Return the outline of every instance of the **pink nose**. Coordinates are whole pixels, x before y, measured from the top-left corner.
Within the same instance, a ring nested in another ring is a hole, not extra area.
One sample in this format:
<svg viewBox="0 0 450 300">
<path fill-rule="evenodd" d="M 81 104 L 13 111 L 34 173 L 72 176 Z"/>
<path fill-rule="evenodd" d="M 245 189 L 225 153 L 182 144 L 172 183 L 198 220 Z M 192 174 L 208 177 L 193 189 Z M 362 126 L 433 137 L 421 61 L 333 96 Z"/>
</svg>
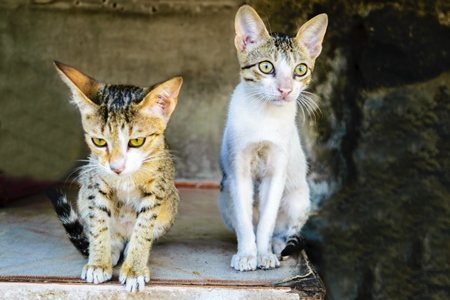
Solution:
<svg viewBox="0 0 450 300">
<path fill-rule="evenodd" d="M 120 174 L 125 168 L 125 166 L 123 165 L 119 167 L 116 167 L 111 165 L 110 168 L 111 170 L 117 174 Z"/>
<path fill-rule="evenodd" d="M 280 93 L 283 99 L 287 97 L 292 90 L 290 89 L 282 88 L 278 88 L 278 90 Z"/>
</svg>

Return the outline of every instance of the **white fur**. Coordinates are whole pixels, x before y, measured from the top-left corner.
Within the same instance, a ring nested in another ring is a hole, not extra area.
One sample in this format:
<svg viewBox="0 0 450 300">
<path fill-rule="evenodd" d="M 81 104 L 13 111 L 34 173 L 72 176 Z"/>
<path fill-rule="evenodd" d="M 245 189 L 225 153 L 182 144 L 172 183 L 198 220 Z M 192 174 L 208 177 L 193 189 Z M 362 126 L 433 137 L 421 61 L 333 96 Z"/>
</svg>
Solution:
<svg viewBox="0 0 450 300">
<path fill-rule="evenodd" d="M 298 232 L 308 217 L 310 206 L 309 191 L 306 179 L 307 164 L 301 145 L 295 121 L 297 106 L 296 101 L 286 101 L 281 106 L 248 93 L 249 84 L 241 82 L 237 87 L 231 99 L 221 152 L 221 164 L 227 177 L 223 182 L 223 189 L 220 195 L 219 208 L 227 226 L 236 231 L 238 242 L 238 253 L 232 258 L 231 266 L 237 270 L 244 271 L 260 268 L 267 269 L 279 266 L 279 261 L 272 251 L 272 237 L 284 240 L 289 236 Z M 257 206 L 259 218 L 254 222 L 253 205 Z M 255 182 L 260 182 L 259 191 L 255 191 Z M 258 158 L 257 152 L 262 154 L 263 158 Z M 281 251 L 280 246 L 276 250 Z"/>
<path fill-rule="evenodd" d="M 299 47 L 297 53 L 290 51 L 281 51 L 282 55 L 264 55 L 264 51 L 253 53 L 252 61 L 247 61 L 249 53 L 263 46 L 262 42 L 272 38 L 269 34 L 263 22 L 254 9 L 244 4 L 237 12 L 235 20 L 235 44 L 241 67 L 241 82 L 234 91 L 229 107 L 229 113 L 223 138 L 220 160 L 224 175 L 219 201 L 219 207 L 225 224 L 237 234 L 238 250 L 231 260 L 231 266 L 237 270 L 243 271 L 274 268 L 280 265 L 278 259 L 288 237 L 299 232 L 309 216 L 310 207 L 309 188 L 306 180 L 307 166 L 296 125 L 297 101 L 305 88 L 316 57 L 320 54 L 322 41 L 329 20 L 325 14 L 318 15 L 304 24 L 299 30 L 295 40 Z M 257 65 L 262 61 L 269 61 L 273 66 L 273 72 L 263 73 Z M 295 76 L 295 67 L 302 62 L 308 67 L 306 74 Z M 299 100 L 308 109 L 312 108 L 311 103 Z M 253 78 L 254 72 L 261 72 Z M 257 61 L 261 55 L 261 61 Z"/>
</svg>

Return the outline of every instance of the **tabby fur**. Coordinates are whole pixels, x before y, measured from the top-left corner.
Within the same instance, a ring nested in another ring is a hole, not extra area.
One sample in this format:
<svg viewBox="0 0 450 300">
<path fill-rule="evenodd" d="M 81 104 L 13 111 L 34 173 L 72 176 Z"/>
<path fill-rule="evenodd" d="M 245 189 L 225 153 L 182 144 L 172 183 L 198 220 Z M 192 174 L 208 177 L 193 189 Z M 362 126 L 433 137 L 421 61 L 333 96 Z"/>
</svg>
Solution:
<svg viewBox="0 0 450 300">
<path fill-rule="evenodd" d="M 60 191 L 49 191 L 48 195 L 72 242 L 84 256 L 88 256 L 88 262 L 82 270 L 81 278 L 88 282 L 101 283 L 112 278 L 112 268 L 123 254 L 124 259 L 120 272 L 119 280 L 131 292 L 141 291 L 151 278 L 148 263 L 151 247 L 154 240 L 162 236 L 173 224 L 178 208 L 179 196 L 174 184 L 175 168 L 164 137 L 164 132 L 170 117 L 175 107 L 183 78 L 177 77 L 151 87 L 140 87 L 129 85 L 114 85 L 101 83 L 69 66 L 55 61 L 56 67 L 62 79 L 72 91 L 72 100 L 80 109 L 86 142 L 92 152 L 86 165 L 82 167 L 78 179 L 80 186 L 77 202 L 77 211 L 73 209 L 70 203 Z"/>
</svg>

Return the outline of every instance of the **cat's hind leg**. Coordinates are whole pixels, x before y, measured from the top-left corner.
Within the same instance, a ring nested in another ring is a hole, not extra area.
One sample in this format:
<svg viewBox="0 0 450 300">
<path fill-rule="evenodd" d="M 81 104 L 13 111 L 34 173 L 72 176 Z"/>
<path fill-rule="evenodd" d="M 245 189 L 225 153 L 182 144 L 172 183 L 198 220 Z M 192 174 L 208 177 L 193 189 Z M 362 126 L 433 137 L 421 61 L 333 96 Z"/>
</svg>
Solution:
<svg viewBox="0 0 450 300">
<path fill-rule="evenodd" d="M 228 184 L 227 179 L 224 177 L 222 180 L 221 185 L 218 203 L 220 213 L 222 218 L 225 225 L 229 230 L 234 231 L 234 229 L 232 219 L 232 213 L 233 207 Z"/>
<path fill-rule="evenodd" d="M 306 184 L 301 187 L 295 190 L 290 193 L 283 198 L 279 210 L 272 240 L 272 248 L 277 257 L 282 257 L 281 252 L 286 249 L 286 242 L 289 241 L 291 246 L 301 229 L 308 219 L 310 212 L 310 207 L 309 190 Z M 295 243 L 300 245 L 299 243 Z"/>
</svg>

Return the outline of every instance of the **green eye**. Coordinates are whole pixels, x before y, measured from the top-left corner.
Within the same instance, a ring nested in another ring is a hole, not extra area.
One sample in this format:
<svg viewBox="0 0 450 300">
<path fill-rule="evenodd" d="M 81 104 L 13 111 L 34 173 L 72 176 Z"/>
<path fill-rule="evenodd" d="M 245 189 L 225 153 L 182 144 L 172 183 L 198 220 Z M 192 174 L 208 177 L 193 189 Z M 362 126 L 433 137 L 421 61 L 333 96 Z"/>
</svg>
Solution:
<svg viewBox="0 0 450 300">
<path fill-rule="evenodd" d="M 296 76 L 304 76 L 307 72 L 308 68 L 307 68 L 306 64 L 302 64 L 304 63 L 297 65 L 294 71 Z"/>
<path fill-rule="evenodd" d="M 92 138 L 93 143 L 98 147 L 106 147 L 107 143 L 104 139 L 98 138 Z"/>
<path fill-rule="evenodd" d="M 272 74 L 274 72 L 274 68 L 273 64 L 268 61 L 264 61 L 258 64 L 260 71 L 266 74 Z"/>
<path fill-rule="evenodd" d="M 139 138 L 130 139 L 129 143 L 128 144 L 129 147 L 133 147 L 135 148 L 139 147 L 143 145 L 145 141 L 145 138 L 141 137 Z"/>
</svg>

